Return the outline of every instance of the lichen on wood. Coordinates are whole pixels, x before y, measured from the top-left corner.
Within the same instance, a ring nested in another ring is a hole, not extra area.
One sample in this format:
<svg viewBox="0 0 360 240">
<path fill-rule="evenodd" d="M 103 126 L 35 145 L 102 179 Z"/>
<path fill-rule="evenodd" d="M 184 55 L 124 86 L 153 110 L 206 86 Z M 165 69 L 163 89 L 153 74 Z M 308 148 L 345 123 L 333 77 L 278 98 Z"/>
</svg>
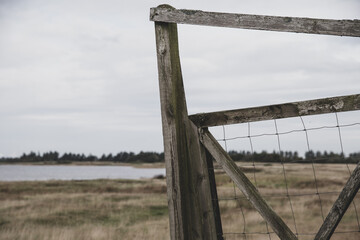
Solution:
<svg viewBox="0 0 360 240">
<path fill-rule="evenodd" d="M 175 9 L 168 5 L 161 5 L 156 8 L 151 8 L 150 15 L 150 21 L 167 22 L 175 23 L 223 27 L 271 31 L 292 32 L 299 33 L 333 35 L 342 36 L 360 37 L 360 20 L 344 20 L 324 19 L 289 17 L 288 16 L 282 17 L 276 16 L 256 15 L 231 13 L 209 12 L 197 10 Z"/>
<path fill-rule="evenodd" d="M 190 119 L 199 127 L 207 127 L 232 124 L 267 120 L 303 116 L 338 112 L 360 110 L 360 94 L 355 94 L 353 95 L 335 97 L 305 101 L 271 105 L 251 108 L 240 109 L 206 113 L 202 113 L 189 116 Z"/>
</svg>

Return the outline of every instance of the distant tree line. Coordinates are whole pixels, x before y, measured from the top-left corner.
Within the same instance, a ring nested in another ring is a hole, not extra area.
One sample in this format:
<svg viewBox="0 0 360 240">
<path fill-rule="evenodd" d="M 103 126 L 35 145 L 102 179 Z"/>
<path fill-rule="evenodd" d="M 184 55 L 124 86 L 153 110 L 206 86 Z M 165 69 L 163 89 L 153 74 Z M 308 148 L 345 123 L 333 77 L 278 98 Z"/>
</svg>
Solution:
<svg viewBox="0 0 360 240">
<path fill-rule="evenodd" d="M 24 153 L 21 157 L 13 158 L 6 157 L 0 158 L 0 161 L 7 162 L 55 162 L 60 163 L 83 162 L 93 162 L 97 161 L 102 162 L 110 162 L 133 163 L 147 163 L 164 162 L 164 153 L 148 152 L 141 152 L 137 154 L 130 152 L 121 152 L 115 155 L 111 154 L 106 155 L 104 154 L 100 157 L 91 154 L 86 156 L 85 154 L 64 153 L 61 157 L 58 152 L 54 152 L 50 151 L 42 154 L 33 152 L 26 154 Z"/>
<path fill-rule="evenodd" d="M 299 163 L 310 163 L 314 162 L 319 163 L 356 163 L 360 161 L 360 152 L 349 154 L 348 158 L 342 154 L 331 152 L 324 151 L 324 152 L 317 151 L 315 152 L 311 150 L 305 153 L 303 158 L 301 155 L 300 157 L 297 151 L 293 152 L 291 151 L 287 151 L 275 152 L 269 153 L 265 151 L 258 153 L 256 152 L 252 153 L 249 151 L 229 151 L 229 155 L 231 156 L 234 161 L 247 162 L 276 162 Z"/>
<path fill-rule="evenodd" d="M 108 162 L 131 163 L 151 163 L 164 162 L 164 154 L 155 152 L 141 152 L 137 154 L 130 152 L 121 152 L 117 154 L 104 154 L 100 157 L 93 155 L 89 155 L 69 153 L 65 153 L 61 155 L 57 152 L 50 151 L 42 154 L 33 152 L 26 154 L 25 153 L 20 157 L 10 158 L 12 157 L 6 157 L 0 158 L 0 161 L 5 162 L 55 162 L 60 163 L 83 162 Z M 305 153 L 304 157 L 299 156 L 298 152 L 285 151 L 269 153 L 265 151 L 252 153 L 249 151 L 230 151 L 228 152 L 234 161 L 245 162 L 276 162 L 299 163 L 309 163 L 313 162 L 320 163 L 356 163 L 360 161 L 360 152 L 350 154 L 346 157 L 342 154 L 331 152 L 309 151 Z"/>
</svg>

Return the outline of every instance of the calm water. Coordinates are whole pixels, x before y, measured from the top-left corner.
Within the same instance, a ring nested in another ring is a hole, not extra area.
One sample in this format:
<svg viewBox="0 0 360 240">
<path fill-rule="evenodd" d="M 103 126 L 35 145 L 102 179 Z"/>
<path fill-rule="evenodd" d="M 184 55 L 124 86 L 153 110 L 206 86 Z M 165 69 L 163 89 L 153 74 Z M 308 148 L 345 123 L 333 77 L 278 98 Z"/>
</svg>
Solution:
<svg viewBox="0 0 360 240">
<path fill-rule="evenodd" d="M 148 168 L 144 169 L 140 168 L 135 168 L 127 166 L 48 166 L 26 165 L 0 165 L 0 181 L 21 181 L 44 180 L 78 180 L 101 179 L 133 179 L 150 178 L 160 174 L 165 175 L 165 169 L 159 168 Z"/>
</svg>

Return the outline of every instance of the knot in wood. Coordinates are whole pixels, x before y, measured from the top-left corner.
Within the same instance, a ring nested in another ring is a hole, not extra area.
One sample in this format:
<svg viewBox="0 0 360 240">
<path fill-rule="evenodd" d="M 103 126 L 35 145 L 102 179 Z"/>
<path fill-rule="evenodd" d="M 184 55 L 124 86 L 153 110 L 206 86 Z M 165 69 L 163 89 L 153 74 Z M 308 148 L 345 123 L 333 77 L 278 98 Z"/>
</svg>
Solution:
<svg viewBox="0 0 360 240">
<path fill-rule="evenodd" d="M 172 105 L 168 105 L 167 110 L 166 112 L 169 117 L 174 117 L 174 110 Z"/>
<path fill-rule="evenodd" d="M 199 174 L 197 178 L 198 183 L 201 183 L 204 179 L 205 181 L 205 176 L 203 174 Z"/>
<path fill-rule="evenodd" d="M 284 20 L 284 22 L 289 23 L 293 20 L 292 19 L 291 17 L 285 17 Z"/>
<path fill-rule="evenodd" d="M 166 47 L 165 40 L 162 38 L 161 37 L 159 44 L 159 54 L 164 55 L 166 52 Z"/>
<path fill-rule="evenodd" d="M 314 32 L 318 32 L 318 24 L 316 20 L 314 20 L 312 27 L 312 29 Z"/>
</svg>

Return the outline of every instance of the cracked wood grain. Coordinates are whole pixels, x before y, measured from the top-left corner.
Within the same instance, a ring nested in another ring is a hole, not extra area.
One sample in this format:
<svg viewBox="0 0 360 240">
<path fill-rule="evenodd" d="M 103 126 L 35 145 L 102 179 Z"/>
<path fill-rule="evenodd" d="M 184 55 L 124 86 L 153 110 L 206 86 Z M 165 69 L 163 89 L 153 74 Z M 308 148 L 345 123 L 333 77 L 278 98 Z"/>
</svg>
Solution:
<svg viewBox="0 0 360 240">
<path fill-rule="evenodd" d="M 195 114 L 188 117 L 199 127 L 207 127 L 225 125 L 248 122 L 261 121 L 267 120 L 302 116 L 348 111 L 360 110 L 360 94 L 354 94 L 354 95 L 335 97 L 320 99 L 305 101 L 288 103 L 265 106 L 216 112 Z"/>
<path fill-rule="evenodd" d="M 331 35 L 357 37 L 360 37 L 360 20 L 357 19 L 353 20 L 343 20 L 323 19 L 309 18 L 287 17 L 259 15 L 239 14 L 232 13 L 210 12 L 196 10 L 176 9 L 168 5 L 162 5 L 150 9 L 150 20 L 157 22 L 167 22 L 174 23 L 212 26 L 221 27 L 236 28 L 258 30 L 274 31 L 316 34 Z"/>
<path fill-rule="evenodd" d="M 205 151 L 203 150 L 198 137 L 198 128 L 188 119 L 188 115 L 182 78 L 178 47 L 177 26 L 172 23 L 160 23 L 156 22 L 155 26 L 159 81 L 161 109 L 163 132 L 168 202 L 170 230 L 170 236 L 172 240 L 185 240 L 204 239 L 217 240 L 217 229 L 215 223 L 215 218 L 210 186 L 208 170 Z"/>
</svg>

